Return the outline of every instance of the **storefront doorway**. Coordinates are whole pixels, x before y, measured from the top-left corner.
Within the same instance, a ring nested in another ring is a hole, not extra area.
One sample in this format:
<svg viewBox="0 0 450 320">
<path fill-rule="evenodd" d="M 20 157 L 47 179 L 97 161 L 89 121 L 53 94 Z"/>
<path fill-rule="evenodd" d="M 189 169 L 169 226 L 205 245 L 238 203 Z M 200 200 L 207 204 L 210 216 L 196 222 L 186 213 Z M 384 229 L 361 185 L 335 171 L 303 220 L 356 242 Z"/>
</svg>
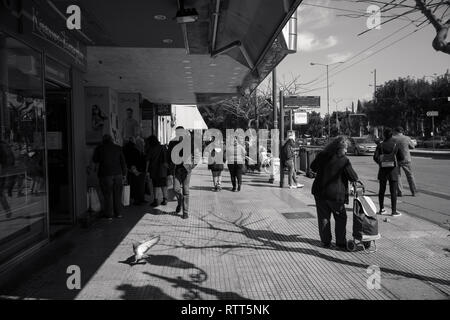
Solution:
<svg viewBox="0 0 450 320">
<path fill-rule="evenodd" d="M 48 165 L 49 207 L 49 211 L 50 225 L 74 224 L 72 186 L 73 177 L 71 155 L 71 93 L 70 88 L 66 88 L 51 82 L 47 81 L 45 95 L 46 105 Z"/>
</svg>

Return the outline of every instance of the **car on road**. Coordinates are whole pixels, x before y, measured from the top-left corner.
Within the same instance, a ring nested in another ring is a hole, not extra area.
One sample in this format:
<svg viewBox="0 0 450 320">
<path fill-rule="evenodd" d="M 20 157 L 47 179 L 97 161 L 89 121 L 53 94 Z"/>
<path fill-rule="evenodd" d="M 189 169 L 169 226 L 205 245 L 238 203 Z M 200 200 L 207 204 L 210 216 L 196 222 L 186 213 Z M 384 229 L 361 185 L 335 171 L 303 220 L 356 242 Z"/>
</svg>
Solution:
<svg viewBox="0 0 450 320">
<path fill-rule="evenodd" d="M 356 155 L 367 155 L 374 154 L 377 147 L 377 145 L 374 139 L 370 137 L 349 137 L 349 143 L 348 147 L 347 152 Z"/>
<path fill-rule="evenodd" d="M 434 137 L 430 137 L 424 140 L 423 143 L 423 147 L 428 148 L 448 148 L 449 142 L 446 138 L 447 137 L 440 136 L 436 136 Z"/>
</svg>

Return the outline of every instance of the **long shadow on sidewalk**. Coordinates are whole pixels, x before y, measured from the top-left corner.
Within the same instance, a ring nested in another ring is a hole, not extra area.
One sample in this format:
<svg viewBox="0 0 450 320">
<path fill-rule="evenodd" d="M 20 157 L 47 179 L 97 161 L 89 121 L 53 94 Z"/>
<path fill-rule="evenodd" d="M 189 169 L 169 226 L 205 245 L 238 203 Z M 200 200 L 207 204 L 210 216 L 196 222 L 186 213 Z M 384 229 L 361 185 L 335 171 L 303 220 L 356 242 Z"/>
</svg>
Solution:
<svg viewBox="0 0 450 320">
<path fill-rule="evenodd" d="M 233 221 L 228 221 L 216 215 L 212 215 L 220 221 L 220 226 L 214 226 L 211 222 L 206 220 L 204 216 L 199 219 L 206 224 L 206 227 L 197 227 L 207 229 L 216 232 L 216 238 L 212 241 L 218 241 L 217 236 L 220 232 L 240 235 L 257 242 L 256 244 L 234 243 L 230 243 L 228 236 L 223 244 L 218 244 L 203 246 L 194 246 L 182 244 L 181 246 L 173 246 L 176 248 L 182 248 L 188 250 L 221 249 L 224 250 L 224 255 L 236 249 L 269 250 L 304 254 L 317 257 L 331 262 L 358 268 L 360 268 L 365 271 L 368 266 L 363 263 L 349 261 L 336 257 L 325 254 L 317 250 L 304 248 L 289 247 L 277 242 L 306 243 L 319 247 L 322 243 L 315 239 L 306 238 L 295 235 L 287 235 L 278 233 L 268 230 L 258 230 L 248 228 L 247 226 L 256 222 L 245 223 L 249 220 L 251 215 L 245 217 L 242 213 L 239 218 Z M 446 285 L 450 285 L 450 281 L 446 280 L 388 268 L 381 268 L 382 272 L 413 279 Z M 235 230 L 226 229 L 227 225 Z M 211 213 L 207 218 L 211 220 Z"/>
</svg>

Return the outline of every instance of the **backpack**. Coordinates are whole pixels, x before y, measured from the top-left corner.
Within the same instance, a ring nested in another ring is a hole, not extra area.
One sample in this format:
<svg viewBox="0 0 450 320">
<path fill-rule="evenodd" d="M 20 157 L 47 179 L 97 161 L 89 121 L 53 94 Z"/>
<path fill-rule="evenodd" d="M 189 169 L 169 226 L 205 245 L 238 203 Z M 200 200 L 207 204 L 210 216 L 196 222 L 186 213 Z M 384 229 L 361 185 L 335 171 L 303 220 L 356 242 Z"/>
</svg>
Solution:
<svg viewBox="0 0 450 320">
<path fill-rule="evenodd" d="M 397 162 L 396 155 L 398 150 L 397 148 L 397 144 L 394 144 L 394 146 L 393 151 L 389 154 L 385 154 L 383 151 L 383 146 L 381 143 L 380 148 L 380 150 L 381 154 L 379 158 L 380 159 L 379 162 L 381 168 L 393 168 L 397 166 Z"/>
</svg>

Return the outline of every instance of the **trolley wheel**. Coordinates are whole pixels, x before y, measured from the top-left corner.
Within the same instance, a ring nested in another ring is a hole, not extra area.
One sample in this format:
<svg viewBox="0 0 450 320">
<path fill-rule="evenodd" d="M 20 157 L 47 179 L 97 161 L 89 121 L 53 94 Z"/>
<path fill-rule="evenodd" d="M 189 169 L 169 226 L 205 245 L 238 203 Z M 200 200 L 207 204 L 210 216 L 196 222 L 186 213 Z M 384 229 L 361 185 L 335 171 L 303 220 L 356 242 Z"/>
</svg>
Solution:
<svg viewBox="0 0 450 320">
<path fill-rule="evenodd" d="M 356 244 L 354 240 L 348 240 L 347 243 L 347 249 L 352 252 L 356 250 Z"/>
<path fill-rule="evenodd" d="M 371 246 L 371 241 L 366 241 L 368 242 L 363 242 L 364 247 L 365 249 L 369 249 Z"/>
</svg>

